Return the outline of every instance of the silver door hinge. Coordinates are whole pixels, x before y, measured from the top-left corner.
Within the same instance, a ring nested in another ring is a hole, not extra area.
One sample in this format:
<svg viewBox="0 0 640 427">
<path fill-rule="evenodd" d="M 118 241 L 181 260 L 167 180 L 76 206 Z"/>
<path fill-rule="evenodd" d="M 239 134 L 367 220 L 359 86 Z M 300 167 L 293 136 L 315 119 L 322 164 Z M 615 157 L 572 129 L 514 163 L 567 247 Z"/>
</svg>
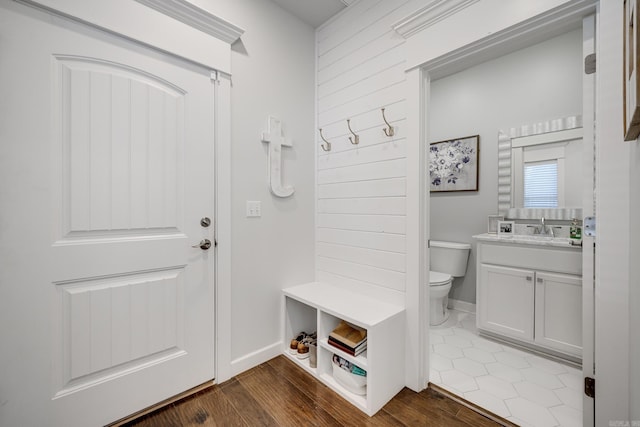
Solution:
<svg viewBox="0 0 640 427">
<path fill-rule="evenodd" d="M 592 398 L 595 398 L 595 379 L 590 377 L 585 377 L 584 380 L 584 391 L 586 395 Z"/>
<path fill-rule="evenodd" d="M 594 53 L 586 56 L 584 61 L 585 73 L 586 74 L 592 74 L 596 72 L 596 54 Z"/>
<path fill-rule="evenodd" d="M 594 216 L 584 217 L 583 225 L 584 229 L 583 232 L 585 236 L 595 237 L 596 235 L 596 217 Z"/>
<path fill-rule="evenodd" d="M 213 70 L 210 77 L 212 81 L 217 82 L 219 82 L 219 71 L 215 70 Z"/>
</svg>

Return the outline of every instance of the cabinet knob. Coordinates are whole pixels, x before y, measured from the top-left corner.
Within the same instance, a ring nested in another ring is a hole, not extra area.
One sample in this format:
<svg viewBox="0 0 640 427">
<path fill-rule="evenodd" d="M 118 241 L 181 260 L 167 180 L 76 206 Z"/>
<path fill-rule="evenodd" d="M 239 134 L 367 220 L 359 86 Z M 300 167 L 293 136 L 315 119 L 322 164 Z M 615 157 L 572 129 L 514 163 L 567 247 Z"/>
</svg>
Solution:
<svg viewBox="0 0 640 427">
<path fill-rule="evenodd" d="M 530 276 L 526 276 L 526 281 L 532 281 L 532 277 Z"/>
<path fill-rule="evenodd" d="M 543 283 L 543 279 L 541 278 L 537 278 L 537 282 L 539 283 Z"/>
</svg>

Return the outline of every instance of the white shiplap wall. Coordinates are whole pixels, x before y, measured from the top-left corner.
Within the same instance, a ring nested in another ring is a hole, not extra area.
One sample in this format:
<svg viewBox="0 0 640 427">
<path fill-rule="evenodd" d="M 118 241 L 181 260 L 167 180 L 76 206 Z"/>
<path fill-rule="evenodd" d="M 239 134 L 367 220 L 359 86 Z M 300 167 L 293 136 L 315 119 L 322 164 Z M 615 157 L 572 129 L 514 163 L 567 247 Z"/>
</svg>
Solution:
<svg viewBox="0 0 640 427">
<path fill-rule="evenodd" d="M 317 132 L 317 210 L 316 233 L 316 279 L 365 290 L 404 304 L 406 261 L 406 159 L 405 64 L 404 39 L 392 29 L 392 25 L 424 5 L 424 0 L 360 0 L 317 30 L 317 125 L 332 144 L 331 152 L 324 152 L 319 145 L 323 142 Z M 386 137 L 381 107 L 396 131 L 394 137 Z M 350 144 L 347 119 L 351 119 L 351 127 L 361 138 L 358 146 Z"/>
</svg>

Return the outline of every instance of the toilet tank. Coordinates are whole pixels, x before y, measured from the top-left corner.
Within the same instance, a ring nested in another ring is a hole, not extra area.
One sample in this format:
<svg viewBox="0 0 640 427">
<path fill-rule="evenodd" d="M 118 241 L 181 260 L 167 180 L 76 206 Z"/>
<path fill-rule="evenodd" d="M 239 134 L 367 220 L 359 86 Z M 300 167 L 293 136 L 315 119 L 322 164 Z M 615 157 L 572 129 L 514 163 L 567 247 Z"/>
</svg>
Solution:
<svg viewBox="0 0 640 427">
<path fill-rule="evenodd" d="M 455 277 L 461 277 L 465 275 L 466 271 L 468 258 L 471 247 L 469 243 L 463 243 L 440 241 L 430 241 L 430 270 L 449 274 Z"/>
</svg>

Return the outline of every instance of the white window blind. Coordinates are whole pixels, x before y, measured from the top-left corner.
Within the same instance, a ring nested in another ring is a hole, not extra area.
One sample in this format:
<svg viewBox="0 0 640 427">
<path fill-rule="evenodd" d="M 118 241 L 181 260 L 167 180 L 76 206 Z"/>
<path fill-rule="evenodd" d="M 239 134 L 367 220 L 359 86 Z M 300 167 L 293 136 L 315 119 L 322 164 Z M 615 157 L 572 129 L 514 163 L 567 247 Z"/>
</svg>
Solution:
<svg viewBox="0 0 640 427">
<path fill-rule="evenodd" d="M 537 208 L 558 207 L 558 168 L 557 161 L 532 162 L 524 164 L 524 207 Z"/>
</svg>

